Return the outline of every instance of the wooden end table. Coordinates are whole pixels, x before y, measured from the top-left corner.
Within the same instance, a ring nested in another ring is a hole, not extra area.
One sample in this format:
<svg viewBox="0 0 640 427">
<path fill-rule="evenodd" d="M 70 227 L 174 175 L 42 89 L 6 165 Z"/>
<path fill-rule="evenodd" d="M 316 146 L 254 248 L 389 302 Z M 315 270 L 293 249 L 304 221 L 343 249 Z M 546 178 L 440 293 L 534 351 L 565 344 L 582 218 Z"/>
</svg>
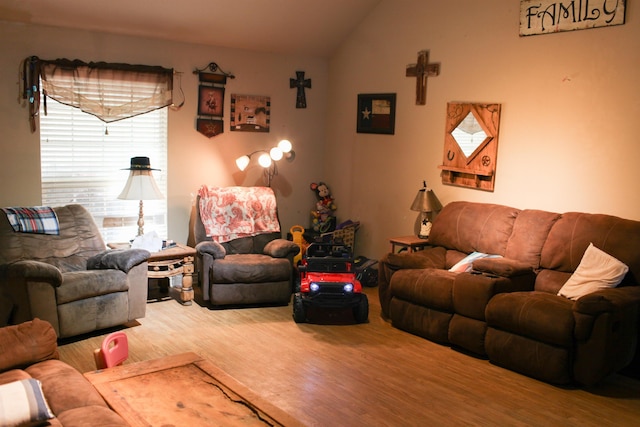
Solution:
<svg viewBox="0 0 640 427">
<path fill-rule="evenodd" d="M 302 426 L 300 422 L 239 382 L 218 367 L 194 353 L 181 354 L 84 373 L 84 375 L 98 391 L 113 410 L 132 426 L 225 426 L 230 425 L 257 426 Z"/>
<path fill-rule="evenodd" d="M 191 305 L 194 297 L 193 285 L 194 265 L 194 258 L 197 252 L 195 248 L 180 244 L 177 244 L 170 248 L 155 252 L 152 252 L 148 260 L 148 278 L 169 278 L 182 274 L 182 284 L 179 292 L 178 301 L 184 305 Z M 111 249 L 127 249 L 131 247 L 130 243 L 108 243 L 107 246 Z"/>
<path fill-rule="evenodd" d="M 421 250 L 429 244 L 428 239 L 424 239 L 414 235 L 406 236 L 394 237 L 389 239 L 391 246 L 391 252 L 395 253 L 396 246 L 406 249 L 410 253 L 411 253 L 417 250 Z"/>
<path fill-rule="evenodd" d="M 191 305 L 194 297 L 193 285 L 194 265 L 194 258 L 196 254 L 196 249 L 182 244 L 176 244 L 176 246 L 156 252 L 152 252 L 148 262 L 148 278 L 169 278 L 182 274 L 182 283 L 179 292 L 179 302 L 184 305 Z"/>
</svg>

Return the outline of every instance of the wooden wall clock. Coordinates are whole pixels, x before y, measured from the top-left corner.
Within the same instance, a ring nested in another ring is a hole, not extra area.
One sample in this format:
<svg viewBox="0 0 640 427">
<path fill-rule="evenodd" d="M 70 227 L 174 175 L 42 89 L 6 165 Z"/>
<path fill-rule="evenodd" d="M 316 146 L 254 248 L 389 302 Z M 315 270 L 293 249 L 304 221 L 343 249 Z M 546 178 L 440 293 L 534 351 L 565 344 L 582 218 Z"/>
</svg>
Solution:
<svg viewBox="0 0 640 427">
<path fill-rule="evenodd" d="M 498 136 L 501 104 L 485 104 L 452 102 L 447 104 L 447 110 L 443 159 L 443 164 L 439 167 L 442 171 L 442 183 L 445 184 L 471 188 L 488 191 L 494 191 L 498 141 Z"/>
</svg>

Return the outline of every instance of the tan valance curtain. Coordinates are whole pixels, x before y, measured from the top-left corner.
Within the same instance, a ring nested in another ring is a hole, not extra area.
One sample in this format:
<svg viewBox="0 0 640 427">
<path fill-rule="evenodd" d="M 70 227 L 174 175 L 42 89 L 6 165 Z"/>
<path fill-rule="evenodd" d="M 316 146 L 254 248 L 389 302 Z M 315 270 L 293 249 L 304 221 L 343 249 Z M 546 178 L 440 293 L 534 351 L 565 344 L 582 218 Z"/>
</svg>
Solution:
<svg viewBox="0 0 640 427">
<path fill-rule="evenodd" d="M 36 57 L 26 58 L 23 68 L 24 98 L 29 100 L 31 107 L 32 130 L 35 130 L 35 117 L 38 113 L 39 91 L 39 81 L 42 81 L 42 91 L 46 108 L 46 97 L 50 97 L 61 103 L 76 107 L 99 118 L 107 123 L 131 117 L 171 105 L 173 97 L 173 69 L 168 69 L 158 66 L 153 66 L 98 62 L 85 63 L 79 60 L 58 59 L 54 60 L 42 60 Z"/>
</svg>

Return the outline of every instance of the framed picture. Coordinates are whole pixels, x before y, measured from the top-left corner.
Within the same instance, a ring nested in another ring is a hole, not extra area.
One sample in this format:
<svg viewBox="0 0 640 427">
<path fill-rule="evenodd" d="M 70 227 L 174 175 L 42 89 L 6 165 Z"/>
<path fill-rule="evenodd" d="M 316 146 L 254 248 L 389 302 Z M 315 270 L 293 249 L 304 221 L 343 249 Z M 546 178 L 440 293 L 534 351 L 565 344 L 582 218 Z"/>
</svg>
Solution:
<svg viewBox="0 0 640 427">
<path fill-rule="evenodd" d="M 394 134 L 395 128 L 396 93 L 391 93 L 387 94 L 358 94 L 357 129 L 357 133 Z"/>
<path fill-rule="evenodd" d="M 198 118 L 196 121 L 196 130 L 200 133 L 210 138 L 217 135 L 221 134 L 224 130 L 223 125 L 223 120 L 219 119 L 211 118 Z"/>
<path fill-rule="evenodd" d="M 232 131 L 265 132 L 269 132 L 270 126 L 270 97 L 266 96 L 252 95 L 245 95 L 231 94 L 231 112 L 230 127 Z"/>
<path fill-rule="evenodd" d="M 224 88 L 202 85 L 199 88 L 198 116 L 223 116 Z"/>
</svg>

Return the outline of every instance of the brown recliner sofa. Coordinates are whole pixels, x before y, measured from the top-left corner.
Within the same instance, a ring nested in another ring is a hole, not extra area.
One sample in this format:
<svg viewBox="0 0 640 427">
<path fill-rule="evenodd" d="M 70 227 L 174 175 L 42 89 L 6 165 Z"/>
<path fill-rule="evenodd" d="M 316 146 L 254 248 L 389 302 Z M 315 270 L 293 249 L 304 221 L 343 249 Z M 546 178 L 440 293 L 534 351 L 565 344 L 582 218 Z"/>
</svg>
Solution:
<svg viewBox="0 0 640 427">
<path fill-rule="evenodd" d="M 20 425 L 79 426 L 90 426 L 94 427 L 105 426 L 128 426 L 126 422 L 109 407 L 97 391 L 79 371 L 59 360 L 56 333 L 48 322 L 37 319 L 16 325 L 0 328 L 0 385 L 32 378 L 40 381 L 44 397 L 55 418 L 46 420 L 41 419 L 39 424 L 27 423 Z M 16 399 L 17 395 L 8 398 Z"/>
<path fill-rule="evenodd" d="M 81 205 L 73 204 L 54 208 L 59 226 L 59 234 L 39 234 L 14 231 L 5 214 L 0 211 L 0 312 L 0 324 L 17 324 L 37 317 L 50 323 L 60 339 L 123 324 L 145 316 L 147 295 L 147 263 L 150 253 L 143 249 L 107 250 L 100 233 L 90 213 Z"/>
<path fill-rule="evenodd" d="M 395 327 L 490 359 L 493 363 L 551 383 L 564 384 L 575 382 L 588 385 L 596 383 L 629 364 L 634 356 L 638 334 L 638 305 L 640 301 L 640 222 L 604 215 L 581 213 L 561 214 L 537 210 L 522 210 L 501 205 L 453 201 L 436 216 L 426 249 L 410 254 L 387 254 L 380 262 L 379 291 L 383 317 L 388 318 Z M 613 289 L 600 290 L 574 301 L 556 294 L 576 269 L 590 242 L 630 267 L 621 284 Z M 496 258 L 485 258 L 474 261 L 471 272 L 452 272 L 448 270 L 473 251 L 501 256 Z"/>
</svg>

